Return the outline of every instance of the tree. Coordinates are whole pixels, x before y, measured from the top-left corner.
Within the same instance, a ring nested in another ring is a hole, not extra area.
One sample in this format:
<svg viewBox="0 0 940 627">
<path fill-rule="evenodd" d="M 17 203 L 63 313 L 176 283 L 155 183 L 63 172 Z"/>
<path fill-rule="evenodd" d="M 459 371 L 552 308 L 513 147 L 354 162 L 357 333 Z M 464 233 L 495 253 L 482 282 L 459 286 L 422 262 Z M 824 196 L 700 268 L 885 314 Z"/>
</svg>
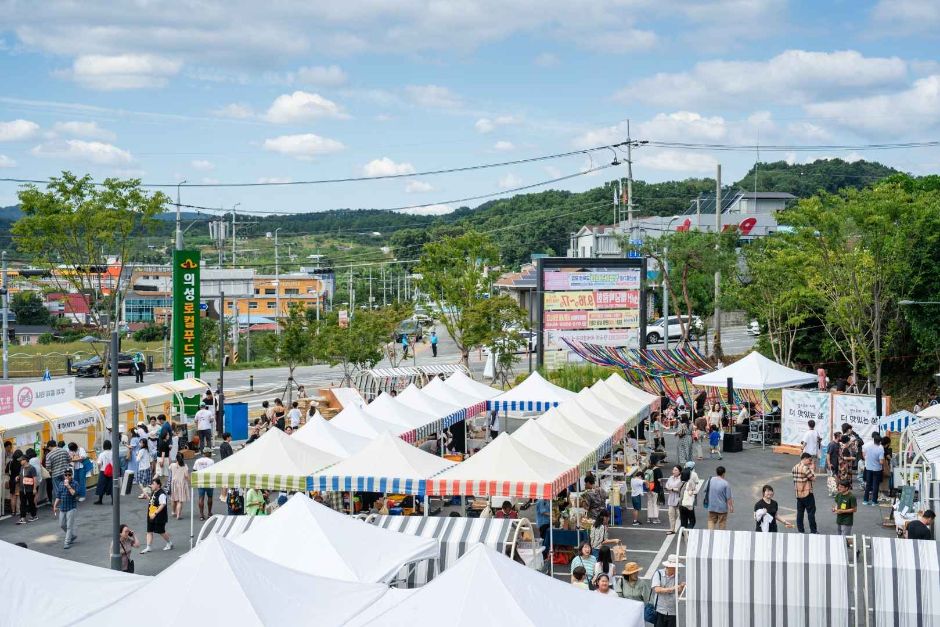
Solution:
<svg viewBox="0 0 940 627">
<path fill-rule="evenodd" d="M 42 298 L 36 292 L 19 292 L 14 295 L 10 303 L 10 309 L 16 315 L 17 324 L 30 325 L 46 325 L 50 323 L 50 315 L 48 309 L 44 306 Z"/>
<path fill-rule="evenodd" d="M 23 216 L 11 228 L 20 252 L 30 257 L 34 262 L 50 269 L 56 281 L 63 281 L 75 292 L 95 294 L 100 297 L 105 291 L 122 294 L 129 285 L 111 285 L 112 276 L 120 277 L 126 264 L 134 260 L 142 248 L 134 245 L 133 236 L 153 226 L 155 216 L 162 213 L 169 200 L 162 192 L 148 193 L 141 189 L 139 179 L 124 180 L 109 178 L 97 186 L 89 174 L 80 178 L 67 171 L 49 180 L 44 192 L 30 183 L 17 192 Z M 102 314 L 112 309 L 99 300 L 91 315 L 96 326 L 102 327 Z M 119 261 L 111 265 L 114 275 L 108 274 L 108 259 L 113 256 Z M 119 322 L 113 318 L 112 327 Z"/>
<path fill-rule="evenodd" d="M 281 328 L 279 334 L 271 334 L 262 340 L 268 350 L 275 355 L 278 362 L 287 365 L 289 372 L 289 379 L 293 380 L 294 369 L 299 365 L 310 362 L 314 355 L 313 345 L 310 334 L 316 330 L 309 325 L 307 314 L 302 304 L 294 302 L 290 304 L 288 315 L 279 322 Z"/>
<path fill-rule="evenodd" d="M 464 340 L 472 345 L 482 345 L 489 346 L 494 356 L 494 382 L 499 382 L 503 385 L 509 385 L 513 366 L 519 361 L 518 352 L 529 345 L 522 333 L 526 324 L 526 313 L 509 295 L 497 295 L 489 298 L 479 299 L 464 312 L 463 320 L 465 329 Z"/>
<path fill-rule="evenodd" d="M 158 341 L 163 339 L 168 331 L 165 325 L 150 324 L 134 332 L 133 337 L 134 341 Z"/>
<path fill-rule="evenodd" d="M 340 326 L 337 311 L 321 319 L 319 326 L 315 326 L 310 340 L 314 357 L 333 366 L 341 365 L 343 372 L 343 384 L 351 384 L 353 376 L 358 370 L 372 368 L 382 360 L 384 347 L 390 341 L 392 332 L 398 322 L 394 314 L 384 308 L 377 310 L 358 310 L 352 313 L 347 326 Z"/>
</svg>

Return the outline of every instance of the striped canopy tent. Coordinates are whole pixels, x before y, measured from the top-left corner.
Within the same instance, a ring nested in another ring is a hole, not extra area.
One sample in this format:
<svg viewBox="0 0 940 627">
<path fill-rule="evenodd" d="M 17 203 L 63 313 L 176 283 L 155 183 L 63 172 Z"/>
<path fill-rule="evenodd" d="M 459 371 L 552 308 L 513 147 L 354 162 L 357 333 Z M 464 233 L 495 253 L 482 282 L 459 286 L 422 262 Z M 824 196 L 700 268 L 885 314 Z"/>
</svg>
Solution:
<svg viewBox="0 0 940 627">
<path fill-rule="evenodd" d="M 600 456 L 610 451 L 611 439 L 609 435 L 593 428 L 589 425 L 581 425 L 569 418 L 567 414 L 577 414 L 570 408 L 555 408 L 551 409 L 536 420 L 541 427 L 567 440 L 593 448 Z"/>
<path fill-rule="evenodd" d="M 551 458 L 520 443 L 504 432 L 478 453 L 450 469 L 428 480 L 427 485 L 428 495 L 443 496 L 476 495 L 539 499 L 552 498 L 578 479 L 578 469 L 571 464 Z"/>
<path fill-rule="evenodd" d="M 573 402 L 591 416 L 599 426 L 606 426 L 610 429 L 611 437 L 616 440 L 622 438 L 626 430 L 626 426 L 629 422 L 626 412 L 615 405 L 600 398 L 598 394 L 589 388 L 583 388 Z"/>
<path fill-rule="evenodd" d="M 420 391 L 431 397 L 452 404 L 454 404 L 465 409 L 465 417 L 470 416 L 474 416 L 484 411 L 486 407 L 486 401 L 460 390 L 448 386 L 446 381 L 434 376 Z"/>
<path fill-rule="evenodd" d="M 785 534 L 693 529 L 688 531 L 684 568 L 680 568 L 680 581 L 686 580 L 685 623 L 689 627 L 710 627 L 716 625 L 765 625 L 771 627 L 849 627 L 854 579 L 844 538 L 837 535 Z"/>
<path fill-rule="evenodd" d="M 346 491 L 410 494 L 422 496 L 426 494 L 426 480 L 454 466 L 453 462 L 431 454 L 405 443 L 399 438 L 384 433 L 352 456 L 315 474 L 312 479 L 313 490 L 337 492 Z"/>
<path fill-rule="evenodd" d="M 474 398 L 480 401 L 488 401 L 500 395 L 501 391 L 481 383 L 477 382 L 461 371 L 456 371 L 445 380 L 445 384 L 449 387 Z"/>
<path fill-rule="evenodd" d="M 398 577 L 405 580 L 407 588 L 414 588 L 430 581 L 456 563 L 458 559 L 476 544 L 482 544 L 504 554 L 511 554 L 520 530 L 531 525 L 527 519 L 510 519 L 446 517 L 390 516 L 368 515 L 366 522 L 386 530 L 397 532 L 403 535 L 414 536 L 433 540 L 439 546 L 438 559 L 433 562 L 419 563 L 416 568 L 402 568 Z"/>
<path fill-rule="evenodd" d="M 398 402 L 417 411 L 441 418 L 441 428 L 445 429 L 462 420 L 466 417 L 466 409 L 447 401 L 438 399 L 426 393 L 412 383 L 394 399 Z"/>
<path fill-rule="evenodd" d="M 649 405 L 630 397 L 624 396 L 605 380 L 599 380 L 589 388 L 599 400 L 608 406 L 619 410 L 617 417 L 623 420 L 626 429 L 631 429 L 644 417 L 649 415 Z"/>
<path fill-rule="evenodd" d="M 292 436 L 294 440 L 332 454 L 340 458 L 346 458 L 365 447 L 370 442 L 368 438 L 344 430 L 324 419 L 317 411 L 301 428 L 295 431 Z"/>
<path fill-rule="evenodd" d="M 649 410 L 659 410 L 660 397 L 644 390 L 631 384 L 618 374 L 613 372 L 606 380 L 609 386 L 623 396 L 635 399 L 648 406 Z"/>
<path fill-rule="evenodd" d="M 251 488 L 293 491 L 313 491 L 310 477 L 314 472 L 340 461 L 340 457 L 299 442 L 278 429 L 270 429 L 261 437 L 229 457 L 192 475 L 192 486 L 196 488 Z"/>
<path fill-rule="evenodd" d="M 537 371 L 533 371 L 523 382 L 493 399 L 488 401 L 487 406 L 490 410 L 494 409 L 506 411 L 533 412 L 543 412 L 557 405 L 574 397 L 575 393 L 553 384 L 542 377 Z"/>
<path fill-rule="evenodd" d="M 388 593 L 389 588 L 381 583 L 352 582 L 306 574 L 277 564 L 219 536 L 212 536 L 178 559 L 139 589 L 139 594 L 130 593 L 79 624 L 91 627 L 126 626 L 131 615 L 135 625 L 143 627 L 194 622 L 198 624 L 253 626 L 303 624 L 315 616 L 317 625 L 343 625 Z M 160 608 L 147 608 L 148 601 Z M 201 600 L 197 602 L 185 602 L 187 598 Z M 221 602 L 205 602 L 210 599 Z"/>
<path fill-rule="evenodd" d="M 360 407 L 353 405 L 346 407 L 329 421 L 332 426 L 355 435 L 371 440 L 382 434 L 389 433 L 393 435 L 399 435 L 402 431 L 403 427 L 380 420 L 368 414 Z"/>
<path fill-rule="evenodd" d="M 426 560 L 436 561 L 439 548 L 438 543 L 432 539 L 409 536 L 377 528 L 332 510 L 299 493 L 293 496 L 270 516 L 263 516 L 234 541 L 251 552 L 284 566 L 301 572 L 346 581 L 373 582 L 389 582 L 395 579 L 403 565 Z"/>
<path fill-rule="evenodd" d="M 902 410 L 883 417 L 879 421 L 879 431 L 882 433 L 889 432 L 898 432 L 902 431 L 910 425 L 918 421 L 917 415 L 905 410 Z"/>
<path fill-rule="evenodd" d="M 526 446 L 547 456 L 578 467 L 583 473 L 594 467 L 597 457 L 595 448 L 585 444 L 574 442 L 554 433 L 541 425 L 539 420 L 529 420 L 511 434 L 512 438 Z"/>
<path fill-rule="evenodd" d="M 614 431 L 623 429 L 622 425 L 618 425 L 607 419 L 587 411 L 584 407 L 576 402 L 562 404 L 557 408 L 558 412 L 577 429 L 584 432 L 588 438 L 594 440 L 600 458 L 611 451 Z"/>
<path fill-rule="evenodd" d="M 875 627 L 925 627 L 929 625 L 940 625 L 940 545 L 935 541 L 912 540 L 892 538 L 871 538 L 871 590 L 866 586 L 867 606 L 873 614 Z"/>
<path fill-rule="evenodd" d="M 381 394 L 363 408 L 364 412 L 385 422 L 397 425 L 406 430 L 398 434 L 405 442 L 413 443 L 419 439 L 427 438 L 430 433 L 438 432 L 441 421 L 440 417 L 436 417 L 411 408 L 399 402 L 389 394 Z"/>
</svg>

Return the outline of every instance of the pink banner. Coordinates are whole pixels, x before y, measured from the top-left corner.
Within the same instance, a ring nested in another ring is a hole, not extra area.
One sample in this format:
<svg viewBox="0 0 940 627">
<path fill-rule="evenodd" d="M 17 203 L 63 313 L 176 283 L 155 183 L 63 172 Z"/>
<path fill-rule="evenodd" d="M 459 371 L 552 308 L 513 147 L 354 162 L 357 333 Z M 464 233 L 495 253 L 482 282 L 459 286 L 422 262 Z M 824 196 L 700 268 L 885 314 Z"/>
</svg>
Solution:
<svg viewBox="0 0 940 627">
<path fill-rule="evenodd" d="M 544 312 L 543 324 L 545 329 L 560 330 L 566 330 L 624 328 L 634 327 L 638 326 L 638 312 L 634 310 L 618 310 L 614 311 L 578 311 Z"/>
<path fill-rule="evenodd" d="M 14 385 L 0 385 L 0 414 L 12 413 L 14 410 Z"/>
<path fill-rule="evenodd" d="M 640 274 L 639 269 L 624 269 L 615 271 L 599 270 L 584 272 L 578 272 L 555 270 L 545 271 L 543 279 L 544 291 L 583 290 L 636 289 L 640 287 Z"/>
</svg>

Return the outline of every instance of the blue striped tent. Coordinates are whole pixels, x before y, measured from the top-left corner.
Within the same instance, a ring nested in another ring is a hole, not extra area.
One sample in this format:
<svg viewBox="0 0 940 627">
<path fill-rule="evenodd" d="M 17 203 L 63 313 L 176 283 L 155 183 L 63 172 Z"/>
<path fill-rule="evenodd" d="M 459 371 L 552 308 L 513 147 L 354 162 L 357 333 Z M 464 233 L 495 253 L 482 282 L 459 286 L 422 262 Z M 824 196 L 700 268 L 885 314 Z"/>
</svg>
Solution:
<svg viewBox="0 0 940 627">
<path fill-rule="evenodd" d="M 910 425 L 918 421 L 917 415 L 905 410 L 902 410 L 881 418 L 879 422 L 879 430 L 883 433 L 888 431 L 895 432 L 900 432 Z"/>
<path fill-rule="evenodd" d="M 388 493 L 393 494 L 406 494 L 424 496 L 426 480 L 412 478 L 360 476 L 356 477 L 350 476 L 315 476 L 313 480 L 312 490 L 327 492 L 341 492 L 346 491 Z"/>
<path fill-rule="evenodd" d="M 543 412 L 573 398 L 576 394 L 544 379 L 537 371 L 533 371 L 522 383 L 491 400 L 487 401 L 487 408 L 506 411 L 533 412 Z"/>
</svg>

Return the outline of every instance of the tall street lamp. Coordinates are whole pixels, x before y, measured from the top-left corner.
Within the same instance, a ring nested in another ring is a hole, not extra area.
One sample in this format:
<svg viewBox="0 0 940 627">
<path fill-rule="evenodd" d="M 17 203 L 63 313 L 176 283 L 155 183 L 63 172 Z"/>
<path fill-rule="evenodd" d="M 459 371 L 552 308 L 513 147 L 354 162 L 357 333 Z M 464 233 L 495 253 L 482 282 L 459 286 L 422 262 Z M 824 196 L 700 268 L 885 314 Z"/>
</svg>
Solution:
<svg viewBox="0 0 940 627">
<path fill-rule="evenodd" d="M 180 187 L 188 182 L 186 179 L 177 184 L 176 220 L 176 231 L 175 246 L 176 250 L 183 250 L 183 233 L 181 229 L 181 212 L 180 191 Z"/>
</svg>

